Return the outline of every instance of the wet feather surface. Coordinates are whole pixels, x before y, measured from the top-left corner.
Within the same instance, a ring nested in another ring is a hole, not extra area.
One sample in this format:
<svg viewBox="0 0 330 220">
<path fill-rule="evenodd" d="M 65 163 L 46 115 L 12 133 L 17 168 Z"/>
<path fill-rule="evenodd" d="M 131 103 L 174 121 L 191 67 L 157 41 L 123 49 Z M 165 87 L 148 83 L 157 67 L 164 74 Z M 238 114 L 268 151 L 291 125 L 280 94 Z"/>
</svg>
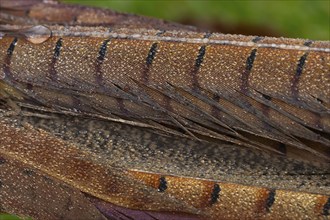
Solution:
<svg viewBox="0 0 330 220">
<path fill-rule="evenodd" d="M 228 35 L 202 32 L 196 30 L 141 17 L 130 18 L 123 23 L 125 15 L 91 8 L 42 3 L 32 4 L 2 5 L 1 18 L 0 60 L 2 67 L 0 82 L 1 120 L 0 155 L 3 162 L 0 166 L 0 210 L 21 215 L 29 215 L 37 219 L 83 218 L 85 214 L 88 218 L 131 219 L 189 219 L 193 218 L 208 219 L 295 219 L 300 218 L 325 219 L 329 217 L 330 93 L 330 42 L 294 39 Z M 58 203 L 62 205 L 55 209 L 50 203 L 48 211 L 39 211 L 43 196 L 47 197 L 47 189 L 53 187 L 57 192 Z M 56 8 L 58 14 L 73 8 L 71 15 L 61 21 L 42 15 L 46 11 Z M 27 195 L 17 187 L 16 192 L 10 184 L 25 178 L 28 186 L 36 189 L 34 194 Z M 117 21 L 105 23 L 80 15 L 98 12 Z M 71 212 L 67 204 L 68 199 L 84 209 L 86 213 Z M 26 201 L 36 198 L 36 205 L 21 208 L 16 198 Z M 7 8 L 19 11 L 29 10 L 24 20 Z M 24 169 L 33 169 L 33 175 L 24 175 Z M 41 178 L 50 178 L 46 184 Z"/>
</svg>

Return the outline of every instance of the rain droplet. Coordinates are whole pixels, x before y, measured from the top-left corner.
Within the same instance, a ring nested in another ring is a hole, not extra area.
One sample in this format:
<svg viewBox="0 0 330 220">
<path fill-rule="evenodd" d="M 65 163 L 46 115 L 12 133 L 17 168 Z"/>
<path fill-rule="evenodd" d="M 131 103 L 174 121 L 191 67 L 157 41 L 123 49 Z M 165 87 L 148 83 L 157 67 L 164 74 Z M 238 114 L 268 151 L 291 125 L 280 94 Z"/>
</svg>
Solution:
<svg viewBox="0 0 330 220">
<path fill-rule="evenodd" d="M 25 31 L 20 32 L 20 34 L 23 34 L 28 41 L 35 44 L 39 44 L 44 42 L 50 38 L 51 36 L 51 30 L 48 28 L 42 25 L 38 25 L 33 27 L 23 30 Z"/>
</svg>

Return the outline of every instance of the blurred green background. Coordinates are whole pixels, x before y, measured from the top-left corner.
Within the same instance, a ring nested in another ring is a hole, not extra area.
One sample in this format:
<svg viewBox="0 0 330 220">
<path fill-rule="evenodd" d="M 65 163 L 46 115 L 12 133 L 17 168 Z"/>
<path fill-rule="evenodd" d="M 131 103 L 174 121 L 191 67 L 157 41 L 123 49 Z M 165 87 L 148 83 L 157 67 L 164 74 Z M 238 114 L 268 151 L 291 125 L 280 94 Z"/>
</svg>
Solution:
<svg viewBox="0 0 330 220">
<path fill-rule="evenodd" d="M 32 218 L 20 218 L 14 215 L 4 214 L 0 214 L 0 220 L 32 220 Z"/>
<path fill-rule="evenodd" d="M 215 1 L 187 0 L 164 0 L 160 1 L 144 0 L 64 0 L 64 2 L 81 4 L 100 7 L 111 8 L 118 11 L 145 15 L 197 26 L 214 31 L 228 33 L 275 36 L 277 37 L 281 36 L 299 38 L 307 38 L 317 40 L 330 40 L 330 0 L 298 1 L 283 1 L 279 0 L 275 1 Z"/>
</svg>

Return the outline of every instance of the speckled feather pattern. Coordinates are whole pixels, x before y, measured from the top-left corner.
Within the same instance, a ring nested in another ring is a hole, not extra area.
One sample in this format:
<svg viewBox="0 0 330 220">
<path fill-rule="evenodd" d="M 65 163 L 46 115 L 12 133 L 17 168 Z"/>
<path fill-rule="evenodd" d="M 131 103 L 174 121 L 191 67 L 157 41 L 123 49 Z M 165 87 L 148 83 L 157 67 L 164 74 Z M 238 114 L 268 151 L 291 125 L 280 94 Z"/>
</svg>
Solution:
<svg viewBox="0 0 330 220">
<path fill-rule="evenodd" d="M 100 9 L 29 0 L 23 4 L 18 1 L 16 5 L 9 1 L 0 4 L 6 10 L 0 11 L 0 21 L 5 24 L 0 27 L 0 152 L 0 210 L 41 219 L 84 219 L 253 219 L 327 219 L 329 215 L 330 107 L 330 43 L 323 41 L 204 33 L 194 28 Z M 17 14 L 11 14 L 10 8 L 16 8 Z M 55 13 L 67 14 L 62 17 Z"/>
</svg>

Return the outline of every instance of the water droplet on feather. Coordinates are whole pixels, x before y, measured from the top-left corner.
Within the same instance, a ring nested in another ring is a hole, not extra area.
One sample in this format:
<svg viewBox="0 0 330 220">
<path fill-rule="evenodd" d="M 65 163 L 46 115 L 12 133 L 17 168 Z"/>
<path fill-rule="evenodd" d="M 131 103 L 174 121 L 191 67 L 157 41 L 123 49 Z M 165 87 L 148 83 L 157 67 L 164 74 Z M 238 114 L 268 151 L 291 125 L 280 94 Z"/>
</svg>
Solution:
<svg viewBox="0 0 330 220">
<path fill-rule="evenodd" d="M 27 29 L 22 33 L 28 41 L 35 44 L 39 44 L 44 42 L 50 38 L 51 36 L 51 31 L 50 29 L 46 27 L 41 25 L 37 25 L 37 26 L 32 27 L 28 29 Z"/>
</svg>

